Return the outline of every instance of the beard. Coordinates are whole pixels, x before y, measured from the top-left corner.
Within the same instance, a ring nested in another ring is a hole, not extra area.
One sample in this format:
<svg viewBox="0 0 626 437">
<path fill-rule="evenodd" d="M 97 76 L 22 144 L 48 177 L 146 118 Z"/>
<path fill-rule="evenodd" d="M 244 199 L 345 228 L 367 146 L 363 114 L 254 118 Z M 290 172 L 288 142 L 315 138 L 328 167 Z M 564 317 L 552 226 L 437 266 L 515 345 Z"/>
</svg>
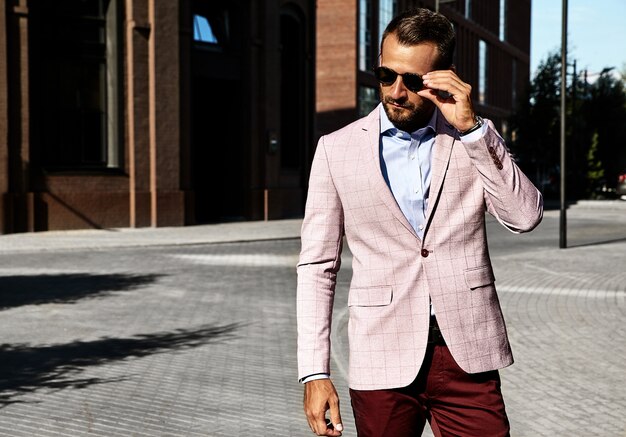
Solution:
<svg viewBox="0 0 626 437">
<path fill-rule="evenodd" d="M 401 99 L 394 99 L 389 96 L 382 95 L 382 100 L 383 106 L 388 118 L 396 128 L 409 133 L 413 132 L 418 129 L 426 126 L 431 119 L 434 108 L 434 104 L 427 100 L 423 99 L 421 103 L 417 104 L 410 102 L 407 98 Z M 392 106 L 392 104 L 401 106 L 404 110 Z"/>
</svg>

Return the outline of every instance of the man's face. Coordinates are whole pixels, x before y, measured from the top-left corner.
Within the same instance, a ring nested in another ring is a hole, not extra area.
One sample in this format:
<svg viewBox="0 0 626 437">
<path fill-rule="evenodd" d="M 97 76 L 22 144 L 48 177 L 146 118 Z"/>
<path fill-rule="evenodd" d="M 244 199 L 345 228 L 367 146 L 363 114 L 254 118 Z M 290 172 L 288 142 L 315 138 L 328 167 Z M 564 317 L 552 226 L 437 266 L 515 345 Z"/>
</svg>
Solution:
<svg viewBox="0 0 626 437">
<path fill-rule="evenodd" d="M 406 87 L 400 74 L 413 73 L 421 76 L 433 70 L 439 54 L 436 46 L 430 42 L 412 46 L 400 45 L 395 34 L 391 34 L 384 40 L 381 57 L 381 66 L 389 68 L 399 74 L 394 83 L 390 85 L 380 84 L 380 92 L 381 100 L 389 120 L 399 129 L 409 132 L 419 129 L 428 123 L 434 109 L 433 103 L 410 90 Z"/>
</svg>

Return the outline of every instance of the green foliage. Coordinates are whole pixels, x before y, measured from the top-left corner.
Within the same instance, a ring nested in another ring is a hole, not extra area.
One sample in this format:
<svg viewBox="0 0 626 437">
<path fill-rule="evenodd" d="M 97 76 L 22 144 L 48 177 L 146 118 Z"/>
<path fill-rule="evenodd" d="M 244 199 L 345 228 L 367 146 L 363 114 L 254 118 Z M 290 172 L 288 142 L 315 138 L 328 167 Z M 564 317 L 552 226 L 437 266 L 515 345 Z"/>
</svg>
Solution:
<svg viewBox="0 0 626 437">
<path fill-rule="evenodd" d="M 511 120 L 511 126 L 516 134 L 512 149 L 526 172 L 535 179 L 536 184 L 548 195 L 557 195 L 559 187 L 554 184 L 559 159 L 560 121 L 560 57 L 559 53 L 552 53 L 546 60 L 541 62 L 537 72 L 529 86 L 526 94 L 520 102 L 518 110 Z"/>
<path fill-rule="evenodd" d="M 590 87 L 582 108 L 582 112 L 587 122 L 590 132 L 586 133 L 587 144 L 592 143 L 594 134 L 597 134 L 597 144 L 596 159 L 600 161 L 604 172 L 604 182 L 610 189 L 615 187 L 620 170 L 626 167 L 626 93 L 623 82 L 612 75 L 607 71 L 603 71 L 598 78 Z"/>
<path fill-rule="evenodd" d="M 598 133 L 594 132 L 592 136 L 591 143 L 587 155 L 587 170 L 588 192 L 591 197 L 594 193 L 593 187 L 598 187 L 604 182 L 605 172 L 601 161 L 598 157 Z"/>
</svg>

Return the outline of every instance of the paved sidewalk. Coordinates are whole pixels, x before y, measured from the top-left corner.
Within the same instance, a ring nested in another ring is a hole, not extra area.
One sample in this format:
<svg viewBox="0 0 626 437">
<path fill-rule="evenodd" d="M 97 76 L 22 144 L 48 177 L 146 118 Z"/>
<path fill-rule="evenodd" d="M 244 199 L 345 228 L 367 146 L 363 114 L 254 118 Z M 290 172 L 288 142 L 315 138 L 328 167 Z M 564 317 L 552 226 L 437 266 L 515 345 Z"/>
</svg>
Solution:
<svg viewBox="0 0 626 437">
<path fill-rule="evenodd" d="M 0 235 L 0 253 L 14 253 L 36 251 L 77 250 L 95 248 L 101 249 L 108 248 L 143 247 L 201 244 L 269 240 L 299 237 L 301 223 L 300 219 L 289 220 L 241 222 L 181 227 L 145 228 L 121 228 L 117 229 L 56 231 Z"/>
<path fill-rule="evenodd" d="M 300 219 L 173 228 L 53 232 L 0 236 L 0 432 L 2 436 L 310 436 L 301 409 L 302 388 L 295 380 L 295 269 L 299 248 Z M 502 371 L 503 389 L 515 436 L 626 436 L 626 364 L 626 203 L 581 203 L 568 210 L 568 250 L 558 250 L 558 211 L 547 211 L 543 223 L 532 233 L 515 237 L 489 219 L 488 231 L 498 287 L 517 364 Z M 347 437 L 355 437 L 346 387 L 346 303 L 350 274 L 350 252 L 346 250 L 338 282 L 333 335 L 333 372 L 341 398 Z"/>
</svg>

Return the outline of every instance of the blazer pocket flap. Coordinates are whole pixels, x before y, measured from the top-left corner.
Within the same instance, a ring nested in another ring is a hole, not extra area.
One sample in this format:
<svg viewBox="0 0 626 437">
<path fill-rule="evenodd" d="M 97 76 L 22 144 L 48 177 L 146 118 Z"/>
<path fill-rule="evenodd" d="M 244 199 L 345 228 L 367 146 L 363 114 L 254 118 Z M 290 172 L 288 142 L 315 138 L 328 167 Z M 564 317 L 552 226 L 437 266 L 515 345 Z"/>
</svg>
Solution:
<svg viewBox="0 0 626 437">
<path fill-rule="evenodd" d="M 495 277 L 492 268 L 489 266 L 481 266 L 483 267 L 474 268 L 466 270 L 464 272 L 465 279 L 467 284 L 470 289 L 473 289 L 485 286 L 494 283 Z"/>
<path fill-rule="evenodd" d="M 381 306 L 385 306 L 390 304 L 392 300 L 392 286 L 380 286 L 378 287 L 374 287 L 354 288 L 350 290 L 348 301 L 348 306 L 362 306 L 366 307 Z"/>
</svg>

